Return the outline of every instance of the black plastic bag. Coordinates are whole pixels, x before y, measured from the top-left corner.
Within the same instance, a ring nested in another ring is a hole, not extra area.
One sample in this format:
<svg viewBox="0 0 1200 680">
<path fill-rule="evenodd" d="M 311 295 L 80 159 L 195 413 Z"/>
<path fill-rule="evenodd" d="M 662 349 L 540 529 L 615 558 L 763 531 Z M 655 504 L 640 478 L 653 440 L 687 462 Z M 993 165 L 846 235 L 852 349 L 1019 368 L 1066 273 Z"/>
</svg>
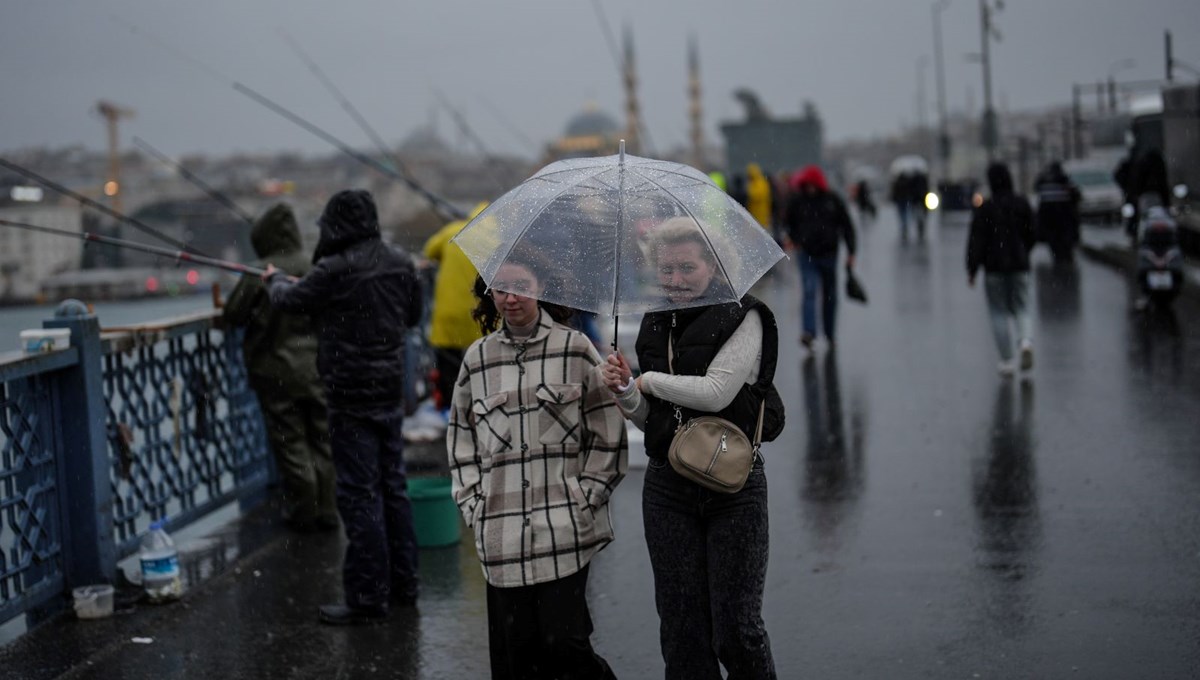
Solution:
<svg viewBox="0 0 1200 680">
<path fill-rule="evenodd" d="M 849 299 L 865 304 L 867 303 L 867 296 L 866 292 L 858 278 L 854 275 L 853 270 L 847 266 L 846 269 L 846 294 Z"/>
</svg>

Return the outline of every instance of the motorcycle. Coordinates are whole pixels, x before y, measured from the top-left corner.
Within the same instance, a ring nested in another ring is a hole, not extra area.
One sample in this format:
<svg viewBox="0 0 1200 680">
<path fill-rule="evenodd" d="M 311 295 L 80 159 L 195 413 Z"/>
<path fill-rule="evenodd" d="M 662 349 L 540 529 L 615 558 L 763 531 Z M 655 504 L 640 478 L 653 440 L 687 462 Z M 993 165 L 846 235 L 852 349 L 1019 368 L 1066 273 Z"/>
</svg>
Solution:
<svg viewBox="0 0 1200 680">
<path fill-rule="evenodd" d="M 1183 258 L 1180 246 L 1178 225 L 1164 207 L 1154 206 L 1143 211 L 1138 227 L 1137 276 L 1143 299 L 1138 306 L 1143 308 L 1151 301 L 1160 306 L 1168 306 L 1181 291 L 1184 279 Z"/>
</svg>

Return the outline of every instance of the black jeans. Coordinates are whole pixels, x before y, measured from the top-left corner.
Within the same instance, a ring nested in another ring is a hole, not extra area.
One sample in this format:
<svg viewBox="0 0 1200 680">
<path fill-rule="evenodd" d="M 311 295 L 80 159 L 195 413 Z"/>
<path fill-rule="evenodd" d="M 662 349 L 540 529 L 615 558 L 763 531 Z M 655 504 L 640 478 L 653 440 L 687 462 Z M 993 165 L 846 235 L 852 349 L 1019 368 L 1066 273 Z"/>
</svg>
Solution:
<svg viewBox="0 0 1200 680">
<path fill-rule="evenodd" d="M 586 599 L 587 567 L 565 578 L 530 586 L 503 588 L 487 585 L 487 601 L 490 657 L 493 680 L 616 680 L 614 675 L 606 662 L 594 652 L 589 639 L 593 629 Z"/>
<path fill-rule="evenodd" d="M 399 409 L 384 413 L 354 413 L 332 408 L 329 413 L 329 430 L 336 474 L 337 505 L 345 528 L 347 544 L 343 567 L 343 584 L 347 606 L 385 612 L 391 602 L 415 601 L 417 594 L 417 568 L 418 556 L 411 504 L 408 494 L 401 431 L 403 415 Z"/>
<path fill-rule="evenodd" d="M 679 476 L 664 459 L 653 458 L 649 461 L 643 491 L 643 515 L 646 540 L 654 576 L 656 605 L 660 620 L 660 638 L 667 680 L 720 680 L 722 664 L 731 680 L 772 679 L 777 677 L 761 612 L 768 557 L 767 485 L 761 461 L 756 462 L 743 489 L 734 495 L 710 491 Z"/>
</svg>

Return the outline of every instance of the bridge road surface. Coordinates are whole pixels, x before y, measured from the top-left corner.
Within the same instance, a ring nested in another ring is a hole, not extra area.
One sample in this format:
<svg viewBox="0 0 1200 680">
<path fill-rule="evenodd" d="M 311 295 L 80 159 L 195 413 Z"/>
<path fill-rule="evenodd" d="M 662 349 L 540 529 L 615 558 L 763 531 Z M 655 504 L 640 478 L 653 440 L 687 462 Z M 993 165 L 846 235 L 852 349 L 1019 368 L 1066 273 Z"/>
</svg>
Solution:
<svg viewBox="0 0 1200 680">
<path fill-rule="evenodd" d="M 999 378 L 981 288 L 967 289 L 963 264 L 966 224 L 933 225 L 926 242 L 900 243 L 894 216 L 887 210 L 876 224 L 860 229 L 859 271 L 871 297 L 868 307 L 842 302 L 838 350 L 831 355 L 822 344 L 808 361 L 799 347 L 795 263 L 787 262 L 758 290 L 779 315 L 782 348 L 776 381 L 789 408 L 785 435 L 765 448 L 770 491 L 771 555 L 764 613 L 780 678 L 1197 678 L 1200 673 L 1200 319 L 1194 303 L 1180 304 L 1177 323 L 1160 316 L 1145 322 L 1127 311 L 1132 298 L 1123 274 L 1081 258 L 1076 271 L 1054 272 L 1038 251 L 1031 298 L 1037 363 L 1028 381 Z M 315 606 L 338 598 L 340 542 L 334 537 L 279 535 L 170 608 L 146 608 L 102 622 L 54 621 L 0 652 L 0 676 L 24 678 L 487 678 L 484 588 L 469 537 L 459 548 L 422 551 L 423 591 L 419 611 L 397 612 L 386 626 L 355 629 L 324 628 L 315 620 Z M 593 563 L 590 586 L 595 644 L 621 678 L 662 678 L 652 583 L 639 517 L 642 469 L 633 469 L 612 500 L 618 537 Z M 237 541 L 254 528 L 248 520 L 222 540 Z M 133 636 L 153 637 L 153 644 L 133 644 Z"/>
</svg>

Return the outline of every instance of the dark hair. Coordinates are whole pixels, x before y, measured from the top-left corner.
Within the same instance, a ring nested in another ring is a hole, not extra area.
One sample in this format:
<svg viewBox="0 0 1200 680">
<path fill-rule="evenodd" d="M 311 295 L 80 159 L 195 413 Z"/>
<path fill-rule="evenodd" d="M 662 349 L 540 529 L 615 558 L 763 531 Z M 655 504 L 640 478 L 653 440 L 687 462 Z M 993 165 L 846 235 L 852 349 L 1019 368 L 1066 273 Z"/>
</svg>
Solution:
<svg viewBox="0 0 1200 680">
<path fill-rule="evenodd" d="M 489 287 L 481 276 L 477 275 L 473 289 L 478 302 L 472 313 L 472 317 L 480 327 L 482 333 L 486 335 L 501 328 L 501 315 L 496 306 Z M 536 276 L 541 272 L 551 272 L 555 271 L 545 258 L 531 251 L 518 252 L 514 251 L 506 258 L 505 263 L 523 266 Z M 565 324 L 575 313 L 575 309 L 539 300 L 536 304 L 555 321 Z M 538 281 L 545 286 L 548 281 Z"/>
</svg>

